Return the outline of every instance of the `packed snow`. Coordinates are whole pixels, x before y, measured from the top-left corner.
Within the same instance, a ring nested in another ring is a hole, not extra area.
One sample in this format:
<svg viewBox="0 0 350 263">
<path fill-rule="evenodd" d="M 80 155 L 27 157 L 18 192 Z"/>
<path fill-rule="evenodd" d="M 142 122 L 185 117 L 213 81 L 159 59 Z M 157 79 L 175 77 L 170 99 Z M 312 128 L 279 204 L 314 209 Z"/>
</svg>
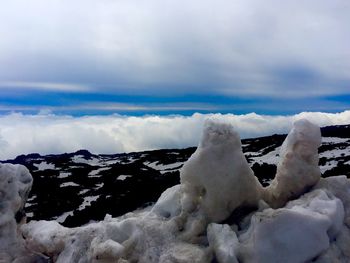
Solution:
<svg viewBox="0 0 350 263">
<path fill-rule="evenodd" d="M 315 262 L 319 263 L 350 262 L 350 180 L 343 176 L 320 178 L 321 171 L 318 165 L 318 148 L 321 142 L 320 131 L 318 127 L 306 120 L 297 121 L 280 149 L 276 176 L 270 186 L 263 188 L 255 177 L 243 154 L 239 135 L 230 124 L 210 119 L 205 125 L 202 137 L 196 151 L 180 170 L 181 183 L 166 190 L 152 207 L 136 211 L 117 218 L 106 215 L 104 220 L 73 228 L 64 227 L 55 221 L 32 221 L 26 224 L 15 220 L 15 214 L 22 210 L 32 182 L 30 174 L 23 166 L 0 165 L 0 191 L 1 195 L 0 234 L 0 262 L 108 263 L 116 262 L 207 263 L 211 262 L 228 263 L 276 263 L 285 262 L 289 263 Z M 86 206 L 97 200 L 99 196 L 85 197 L 82 206 Z M 70 210 L 64 216 L 72 215 Z"/>
<path fill-rule="evenodd" d="M 321 174 L 318 164 L 318 148 L 321 143 L 321 133 L 319 127 L 306 120 L 299 120 L 294 123 L 294 126 L 282 145 L 280 153 L 280 160 L 277 166 L 277 172 L 275 178 L 268 187 L 264 190 L 264 198 L 273 208 L 284 206 L 286 202 L 292 198 L 298 197 L 308 188 L 313 186 L 319 181 Z"/>
<path fill-rule="evenodd" d="M 207 121 L 204 130 L 200 143 L 196 151 L 185 164 L 180 174 L 183 191 L 182 204 L 183 212 L 187 213 L 191 213 L 196 210 L 206 219 L 212 222 L 218 222 L 223 220 L 229 216 L 235 209 L 243 205 L 252 206 L 256 206 L 261 194 L 262 188 L 249 166 L 242 151 L 240 138 L 231 125 L 224 123 L 216 123 L 212 121 Z"/>
</svg>

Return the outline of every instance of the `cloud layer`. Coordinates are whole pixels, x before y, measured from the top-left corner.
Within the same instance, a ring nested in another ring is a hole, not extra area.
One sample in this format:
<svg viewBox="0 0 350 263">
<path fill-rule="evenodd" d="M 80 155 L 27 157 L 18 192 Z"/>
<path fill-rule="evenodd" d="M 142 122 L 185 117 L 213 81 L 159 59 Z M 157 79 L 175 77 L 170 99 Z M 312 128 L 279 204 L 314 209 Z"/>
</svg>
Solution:
<svg viewBox="0 0 350 263">
<path fill-rule="evenodd" d="M 81 91 L 81 87 L 88 87 L 96 91 L 117 93 L 167 95 L 202 93 L 232 96 L 311 97 L 349 94 L 350 68 L 350 15 L 350 3 L 346 0 L 327 1 L 323 0 L 298 1 L 220 0 L 216 1 L 206 0 L 185 1 L 155 0 L 120 1 L 102 0 L 53 1 L 39 0 L 27 1 L 13 0 L 2 3 L 0 30 L 0 84 L 12 83 L 21 84 L 23 90 L 32 89 L 35 82 L 38 88 L 49 89 Z"/>
<path fill-rule="evenodd" d="M 222 114 L 195 114 L 191 116 L 151 116 L 135 117 L 115 115 L 105 116 L 92 116 L 82 117 L 60 116 L 47 114 L 31 115 L 24 115 L 18 113 L 0 116 L 0 160 L 12 158 L 18 155 L 36 152 L 43 154 L 71 152 L 81 149 L 87 149 L 94 153 L 114 153 L 166 148 L 179 148 L 197 145 L 204 121 L 208 118 L 215 118 L 233 124 L 239 132 L 242 138 L 254 137 L 288 132 L 293 122 L 298 119 L 305 118 L 321 126 L 350 123 L 350 110 L 339 113 L 328 113 L 306 112 L 289 116 L 280 116 L 258 115 L 254 113 L 244 115 Z"/>
</svg>

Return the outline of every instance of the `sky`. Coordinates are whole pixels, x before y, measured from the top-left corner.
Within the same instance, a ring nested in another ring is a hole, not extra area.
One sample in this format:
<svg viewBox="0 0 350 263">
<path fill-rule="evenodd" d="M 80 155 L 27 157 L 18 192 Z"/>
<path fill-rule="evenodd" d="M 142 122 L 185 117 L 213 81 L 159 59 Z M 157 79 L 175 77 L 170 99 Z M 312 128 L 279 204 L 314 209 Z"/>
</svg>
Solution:
<svg viewBox="0 0 350 263">
<path fill-rule="evenodd" d="M 202 117 L 217 114 L 227 116 L 261 116 L 294 118 L 303 112 L 319 112 L 341 114 L 350 110 L 350 2 L 346 0 L 310 0 L 306 1 L 278 0 L 194 0 L 190 1 L 148 0 L 12 0 L 1 3 L 0 17 L 0 119 L 3 123 L 0 129 L 0 141 L 7 156 L 12 156 L 7 130 L 15 127 L 18 116 L 25 119 L 44 119 L 54 126 L 67 118 L 76 123 L 85 123 L 86 118 L 92 118 L 97 124 L 103 120 L 128 120 L 134 117 L 141 123 L 148 119 L 150 128 L 162 130 L 161 126 L 153 127 L 151 117 L 167 120 L 175 118 L 196 119 L 198 112 Z M 117 149 L 126 150 L 180 145 L 168 141 L 157 145 L 141 143 L 138 147 L 124 146 Z M 45 152 L 77 148 L 73 144 L 39 149 Z M 26 122 L 30 131 L 36 130 L 36 122 Z M 19 137 L 10 138 L 21 141 Z M 13 123 L 3 120 L 12 119 Z M 28 138 L 36 137 L 32 133 Z M 22 145 L 16 153 L 22 150 Z"/>
<path fill-rule="evenodd" d="M 165 115 L 174 114 L 190 115 L 196 112 L 207 113 L 211 112 L 277 114 L 293 114 L 303 111 L 317 111 L 338 112 L 348 109 L 350 105 L 350 2 L 346 0 L 279 1 L 275 0 L 195 0 L 191 1 L 147 0 L 65 0 L 13 0 L 2 3 L 0 14 L 0 113 L 19 112 L 35 113 L 43 110 L 78 116 L 85 115 L 118 113 L 130 115 L 159 114 Z"/>
</svg>

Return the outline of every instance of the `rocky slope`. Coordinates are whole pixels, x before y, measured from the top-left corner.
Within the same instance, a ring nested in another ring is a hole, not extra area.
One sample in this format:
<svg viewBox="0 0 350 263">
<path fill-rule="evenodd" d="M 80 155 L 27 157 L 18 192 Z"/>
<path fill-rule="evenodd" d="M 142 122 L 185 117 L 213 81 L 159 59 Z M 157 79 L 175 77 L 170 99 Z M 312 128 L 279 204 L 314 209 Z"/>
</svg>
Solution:
<svg viewBox="0 0 350 263">
<path fill-rule="evenodd" d="M 22 155 L 13 160 L 5 161 L 15 164 L 23 164 L 28 168 L 34 179 L 34 183 L 25 208 L 29 220 L 55 220 L 65 226 L 79 226 L 94 220 L 102 220 L 106 214 L 118 216 L 155 202 L 164 190 L 180 182 L 179 170 L 197 148 L 193 147 L 185 149 L 170 149 L 110 155 L 96 155 L 84 150 L 67 154 L 42 156 L 38 154 Z M 319 150 L 319 161 L 322 177 L 341 175 L 350 176 L 350 125 L 325 127 L 321 129 L 322 137 L 322 144 Z M 287 135 L 273 135 L 265 137 L 241 140 L 244 154 L 255 175 L 263 186 L 267 186 L 276 174 L 276 165 L 279 159 L 279 148 Z"/>
</svg>

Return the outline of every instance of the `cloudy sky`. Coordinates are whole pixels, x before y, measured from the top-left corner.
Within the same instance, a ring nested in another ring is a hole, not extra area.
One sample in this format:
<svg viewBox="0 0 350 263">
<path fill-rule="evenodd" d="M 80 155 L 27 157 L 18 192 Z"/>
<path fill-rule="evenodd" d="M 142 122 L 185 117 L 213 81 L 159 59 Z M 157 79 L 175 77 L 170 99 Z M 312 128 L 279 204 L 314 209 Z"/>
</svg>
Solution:
<svg viewBox="0 0 350 263">
<path fill-rule="evenodd" d="M 204 119 L 215 114 L 235 124 L 244 137 L 257 136 L 277 132 L 287 132 L 293 120 L 306 115 L 321 125 L 350 123 L 350 2 L 346 0 L 310 0 L 306 1 L 278 0 L 180 0 L 176 1 L 162 0 L 12 0 L 2 2 L 0 12 L 0 158 L 12 157 L 17 154 L 30 152 L 55 153 L 87 148 L 94 152 L 130 151 L 168 147 L 181 147 L 195 145 Z M 310 114 L 300 112 L 325 112 Z"/>
<path fill-rule="evenodd" d="M 214 112 L 280 114 L 293 114 L 302 111 L 319 111 L 336 112 L 348 109 L 350 104 L 350 2 L 346 0 L 310 0 L 306 1 L 252 0 L 195 0 L 191 1 L 147 0 L 79 0 L 73 1 L 51 0 L 12 0 L 1 3 L 0 19 L 0 113 L 17 111 L 34 113 L 43 110 L 61 114 L 82 115 L 117 113 L 132 115 L 141 115 L 148 113 L 165 115 L 175 113 L 190 115 L 196 112 Z"/>
</svg>

